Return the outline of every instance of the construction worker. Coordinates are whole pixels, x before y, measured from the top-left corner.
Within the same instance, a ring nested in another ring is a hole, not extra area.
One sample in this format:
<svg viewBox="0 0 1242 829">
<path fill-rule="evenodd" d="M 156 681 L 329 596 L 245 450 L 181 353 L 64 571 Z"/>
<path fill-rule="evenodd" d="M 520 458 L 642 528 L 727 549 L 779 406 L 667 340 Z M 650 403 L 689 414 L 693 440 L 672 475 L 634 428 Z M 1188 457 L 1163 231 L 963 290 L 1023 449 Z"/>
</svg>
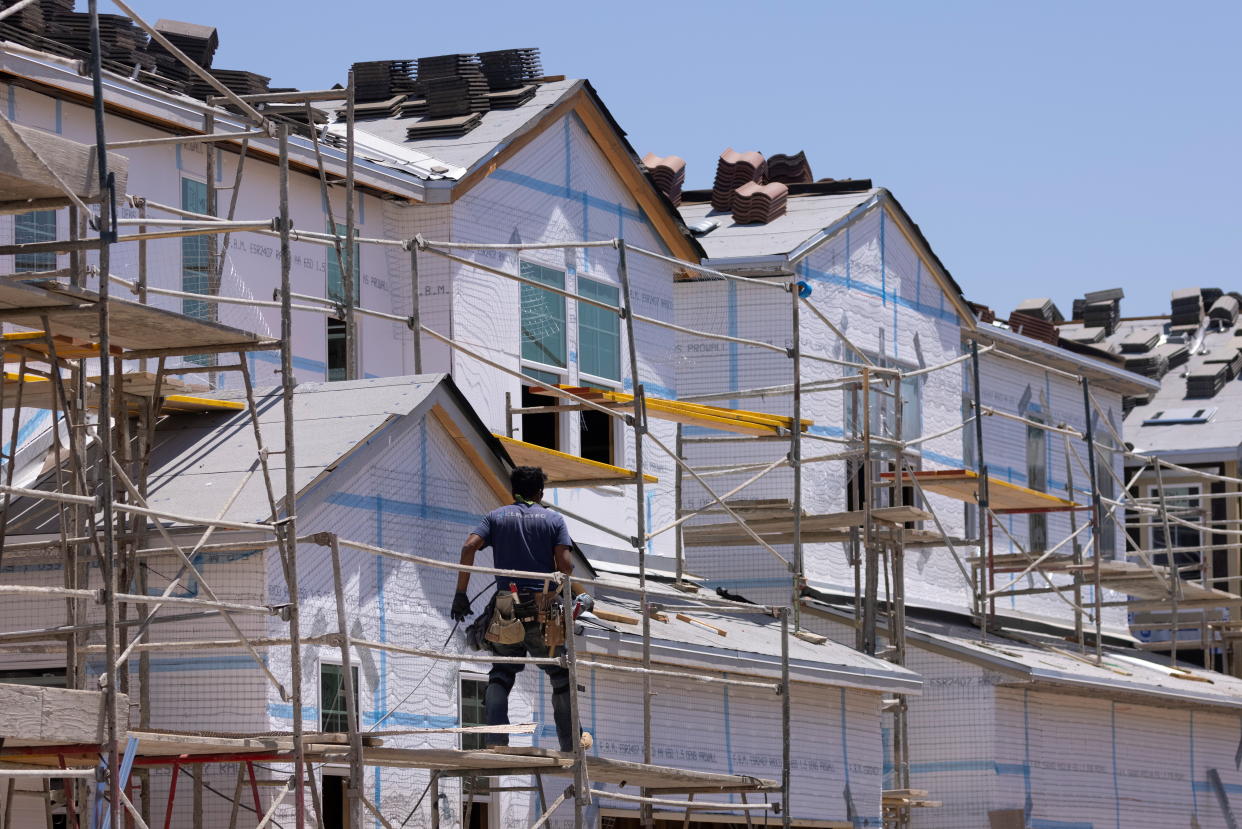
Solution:
<svg viewBox="0 0 1242 829">
<path fill-rule="evenodd" d="M 563 615 L 549 613 L 555 601 L 552 573 L 572 574 L 573 566 L 571 558 L 572 543 L 563 516 L 541 506 L 547 476 L 540 467 L 520 466 L 512 470 L 510 478 L 514 502 L 486 514 L 461 548 L 460 563 L 471 566 L 478 550 L 491 546 L 495 568 L 549 573 L 549 580 L 496 577 L 497 593 L 489 603 L 487 645 L 496 655 L 544 658 L 564 652 Z M 485 712 L 488 725 L 508 725 L 508 697 L 517 676 L 526 665 L 519 663 L 504 663 L 492 665 L 485 694 Z M 553 712 L 561 751 L 570 752 L 574 750 L 570 701 L 571 685 L 568 670 L 560 665 L 541 665 L 551 682 Z M 468 592 L 470 573 L 462 570 L 459 574 L 451 614 L 459 623 L 472 614 Z M 485 745 L 508 745 L 508 734 L 485 734 Z"/>
</svg>

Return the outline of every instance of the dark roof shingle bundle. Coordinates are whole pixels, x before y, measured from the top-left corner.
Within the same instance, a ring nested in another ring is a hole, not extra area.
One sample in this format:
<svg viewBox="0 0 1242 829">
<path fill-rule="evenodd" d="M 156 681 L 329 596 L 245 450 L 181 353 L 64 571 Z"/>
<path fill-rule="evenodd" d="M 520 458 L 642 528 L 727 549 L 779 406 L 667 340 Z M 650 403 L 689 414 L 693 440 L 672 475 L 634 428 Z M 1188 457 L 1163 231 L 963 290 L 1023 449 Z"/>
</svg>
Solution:
<svg viewBox="0 0 1242 829">
<path fill-rule="evenodd" d="M 1242 371 L 1242 355 L 1235 346 L 1219 346 L 1214 348 L 1201 358 L 1204 364 L 1218 364 L 1225 365 L 1227 370 L 1227 379 L 1232 380 Z"/>
<path fill-rule="evenodd" d="M 1191 325 L 1198 325 L 1203 317 L 1203 306 L 1202 297 L 1198 288 L 1189 288 L 1172 291 L 1171 299 L 1171 324 L 1176 326 Z"/>
<path fill-rule="evenodd" d="M 458 137 L 471 131 L 481 123 L 482 113 L 469 113 L 464 115 L 437 119 L 424 119 L 407 127 L 407 140 L 449 137 Z"/>
<path fill-rule="evenodd" d="M 735 223 L 739 224 L 768 223 L 785 213 L 788 194 L 788 186 L 781 183 L 760 184 L 756 182 L 748 182 L 737 188 L 733 193 L 732 208 L 732 215 Z"/>
<path fill-rule="evenodd" d="M 528 85 L 543 76 L 539 48 L 513 48 L 478 53 L 479 61 L 490 90 L 495 91 L 509 90 Z"/>
<path fill-rule="evenodd" d="M 249 71 L 239 70 L 211 69 L 210 74 L 223 84 L 229 90 L 238 95 L 253 95 L 265 93 L 269 91 L 270 78 Z M 194 97 L 203 99 L 220 94 L 209 84 L 196 78 L 187 86 L 187 93 Z"/>
<path fill-rule="evenodd" d="M 1011 315 L 1008 322 L 1011 330 L 1031 338 L 1054 345 L 1056 345 L 1059 337 L 1056 326 L 1051 322 L 1033 314 L 1015 311 Z"/>
<path fill-rule="evenodd" d="M 354 63 L 351 68 L 354 76 L 355 94 L 355 102 L 372 102 L 388 100 L 397 95 L 407 95 L 415 90 L 415 61 L 411 59 L 395 60 L 373 61 Z"/>
<path fill-rule="evenodd" d="M 1212 319 L 1224 321 L 1227 327 L 1232 326 L 1238 318 L 1240 303 L 1236 297 L 1229 295 L 1222 295 L 1211 305 L 1208 316 Z"/>
<path fill-rule="evenodd" d="M 487 112 L 490 107 L 488 96 L 489 89 L 478 56 L 471 54 L 450 54 L 441 56 L 419 57 L 416 62 L 416 90 L 427 99 L 427 115 L 432 118 L 445 118 Z"/>
<path fill-rule="evenodd" d="M 123 15 L 99 14 L 99 22 L 102 59 L 129 66 L 153 66 L 154 62 L 147 53 L 147 35 Z M 45 9 L 45 36 L 87 53 L 91 52 L 90 33 L 90 14 L 58 11 L 49 15 Z"/>
<path fill-rule="evenodd" d="M 45 30 L 44 12 L 38 2 L 27 6 L 5 19 L 3 22 L 35 34 L 42 34 Z M 21 0 L 0 0 L 0 10 L 10 8 Z M 73 3 L 69 2 L 66 8 L 60 9 L 70 13 L 73 9 Z"/>
<path fill-rule="evenodd" d="M 1025 299 L 1015 307 L 1014 312 L 1031 316 L 1035 316 L 1050 323 L 1058 324 L 1065 321 L 1061 312 L 1050 298 Z"/>
<path fill-rule="evenodd" d="M 1201 399 L 1214 397 L 1224 386 L 1228 378 L 1228 365 L 1224 363 L 1208 363 L 1201 360 L 1196 360 L 1191 363 L 1187 373 L 1186 385 L 1188 398 L 1197 398 Z"/>
<path fill-rule="evenodd" d="M 1123 354 L 1126 370 L 1157 380 L 1161 379 L 1170 369 L 1168 357 L 1164 353 L 1157 351 L 1148 351 L 1143 353 L 1127 353 Z"/>
<path fill-rule="evenodd" d="M 680 157 L 673 155 L 661 157 L 649 152 L 642 160 L 655 187 L 675 206 L 681 205 L 682 197 L 682 190 L 684 185 L 686 162 Z"/>
<path fill-rule="evenodd" d="M 1121 352 L 1133 354 L 1144 353 L 1155 347 L 1159 340 L 1161 331 L 1156 328 L 1140 328 L 1129 332 L 1119 343 Z"/>
<path fill-rule="evenodd" d="M 1190 355 L 1189 349 L 1185 344 L 1169 342 L 1156 347 L 1156 351 L 1166 357 L 1170 371 L 1187 363 Z"/>
<path fill-rule="evenodd" d="M 814 182 L 813 174 L 803 150 L 795 154 L 775 154 L 767 159 L 767 171 L 764 182 L 771 183 L 798 184 Z"/>
<path fill-rule="evenodd" d="M 743 185 L 761 181 L 766 173 L 766 163 L 763 155 L 757 151 L 737 152 L 728 147 L 721 155 L 718 162 L 711 198 L 712 207 L 716 210 L 727 211 L 732 210 L 735 191 Z"/>
</svg>

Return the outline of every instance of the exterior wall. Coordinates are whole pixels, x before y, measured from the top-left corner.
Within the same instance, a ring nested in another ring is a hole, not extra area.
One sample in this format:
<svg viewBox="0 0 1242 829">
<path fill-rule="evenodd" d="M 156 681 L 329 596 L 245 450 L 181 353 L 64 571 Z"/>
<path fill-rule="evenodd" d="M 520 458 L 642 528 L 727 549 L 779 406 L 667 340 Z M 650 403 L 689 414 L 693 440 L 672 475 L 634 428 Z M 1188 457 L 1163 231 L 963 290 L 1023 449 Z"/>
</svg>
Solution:
<svg viewBox="0 0 1242 829">
<path fill-rule="evenodd" d="M 980 356 L 981 400 L 983 406 L 1083 432 L 1086 426 L 1081 385 L 1059 375 L 989 353 Z M 1032 484 L 1028 477 L 1028 425 L 1000 417 L 983 418 L 983 453 L 991 478 L 1025 486 Z M 1046 492 L 1087 505 L 1091 502 L 1085 441 L 1045 431 Z M 1008 597 L 997 602 L 997 610 L 1018 610 L 1071 623 L 1074 612 L 1067 603 L 1050 594 Z M 1000 516 L 1005 528 L 997 527 L 992 535 L 995 553 L 1019 552 L 1014 540 L 1029 552 L 1031 520 L 1027 514 Z M 1046 514 L 1047 550 L 1054 547 L 1090 520 L 1090 512 Z M 1121 434 L 1121 395 L 1095 385 L 1091 393 L 1108 414 L 1112 429 Z M 1104 558 L 1125 559 L 1124 515 L 1119 509 L 1111 520 L 1112 549 L 1103 549 Z M 1122 495 L 1124 453 L 1111 451 L 1109 460 L 1114 479 L 1100 478 L 1102 488 L 1111 482 L 1114 499 Z M 1125 608 L 1106 608 L 1104 619 L 1106 626 L 1121 630 L 1125 625 Z M 1015 585 L 1015 589 L 1046 587 L 1048 582 L 1032 572 Z M 1085 531 L 1076 539 L 1087 557 L 1091 556 L 1091 531 Z M 1097 420 L 1095 427 L 1097 442 L 1112 441 L 1108 427 Z M 997 585 L 1010 582 L 1014 574 L 996 573 Z M 1057 553 L 1073 554 L 1075 541 L 1061 547 Z M 1106 590 L 1105 601 L 1121 600 L 1123 595 Z M 1084 588 L 1083 599 L 1087 604 L 1093 602 L 1090 585 Z M 1052 575 L 1055 584 L 1072 583 L 1069 577 Z M 963 395 L 973 397 L 968 372 Z M 961 437 L 974 447 L 973 423 L 968 434 Z M 1103 504 L 1105 520 L 1109 519 L 1109 505 Z M 1110 539 L 1107 533 L 1102 535 L 1102 544 Z M 971 536 L 977 535 L 977 528 L 971 527 Z"/>
<path fill-rule="evenodd" d="M 115 151 L 129 159 L 128 194 L 180 208 L 182 177 L 204 182 L 207 146 L 192 144 L 130 148 Z M 220 294 L 269 301 L 280 282 L 279 239 L 252 233 L 231 234 L 223 263 Z M 8 116 L 17 123 L 42 128 L 88 144 L 95 140 L 92 109 L 17 86 L 0 85 Z M 360 246 L 360 306 L 391 313 L 408 314 L 409 293 L 408 255 L 405 269 L 395 277 L 389 273 L 388 250 L 374 245 Z M 278 215 L 276 164 L 250 157 L 246 160 L 235 218 L 266 220 Z M 318 313 L 294 312 L 294 367 L 300 380 L 319 381 L 326 379 L 326 316 Z M 392 323 L 359 317 L 359 359 L 365 376 L 386 376 L 403 373 L 403 350 L 392 348 Z M 290 210 L 295 229 L 323 232 L 328 231 L 328 214 L 317 176 L 290 171 Z M 291 246 L 293 291 L 319 297 L 326 296 L 327 258 L 335 255 L 331 247 L 295 241 Z M 181 290 L 181 239 L 148 241 L 148 283 L 153 287 Z M 280 335 L 279 309 L 219 304 L 220 322 L 266 335 Z M 360 236 L 383 237 L 387 229 L 385 205 L 379 198 L 358 192 L 355 215 Z M 109 113 L 105 121 L 110 142 L 166 136 L 171 133 Z M 133 281 L 138 275 L 138 243 L 112 246 L 111 273 Z M 278 382 L 279 357 L 273 352 L 257 352 L 250 358 L 257 386 Z M 232 187 L 239 157 L 235 152 L 216 150 L 216 187 Z M 330 189 L 335 222 L 344 225 L 343 187 Z M 182 299 L 150 295 L 150 305 L 181 311 Z M 59 238 L 69 238 L 68 210 L 60 210 L 57 221 Z M 12 216 L 0 217 L 0 240 L 12 241 Z M 218 191 L 220 215 L 227 215 L 231 189 Z M 124 202 L 118 205 L 120 218 L 138 218 L 138 211 Z M 148 208 L 148 218 L 172 219 L 172 215 Z M 11 257 L 0 257 L 0 269 L 11 272 Z M 224 374 L 228 385 L 240 385 L 240 377 Z M 113 284 L 117 295 L 127 296 L 125 287 Z M 69 257 L 61 255 L 58 266 L 67 267 Z M 124 227 L 122 234 L 137 232 L 135 227 Z M 340 155 L 324 147 L 326 156 Z M 309 141 L 291 136 L 291 143 Z"/>
<path fill-rule="evenodd" d="M 960 325 L 930 269 L 883 207 L 875 207 L 797 264 L 796 278 L 812 287 L 811 302 L 875 362 L 910 370 L 944 363 L 960 354 Z M 732 283 L 700 281 L 677 283 L 678 318 L 682 325 L 790 346 L 790 297 L 777 291 Z M 679 339 L 679 349 L 688 357 L 678 363 L 678 387 L 687 395 L 792 383 L 791 361 L 777 353 L 685 336 Z M 787 602 L 789 577 L 782 565 L 760 548 L 741 546 L 734 548 L 687 548 L 688 568 L 719 585 L 762 601 Z M 947 550 L 937 549 L 911 554 L 909 595 L 958 607 L 969 602 L 969 593 Z M 937 433 L 960 422 L 961 366 L 953 366 L 918 378 L 922 428 L 905 425 L 907 436 Z M 804 392 L 802 416 L 815 422 L 803 443 L 803 458 L 841 452 L 840 440 L 847 436 L 847 391 Z M 802 311 L 803 383 L 842 377 L 853 370 L 814 360 L 815 354 L 837 360 L 852 359 L 841 341 L 811 313 Z M 810 515 L 847 509 L 845 461 L 805 464 L 802 503 Z M 688 444 L 687 456 L 696 467 L 766 463 L 789 451 L 786 443 Z M 807 579 L 816 588 L 853 592 L 853 576 L 842 544 L 807 544 L 804 551 Z M 961 467 L 960 437 L 954 434 L 921 444 L 923 468 Z M 780 469 L 738 494 L 737 498 L 791 498 L 792 473 Z M 793 408 L 788 394 L 736 400 L 739 407 L 789 415 Z M 730 490 L 755 473 L 754 469 L 710 479 L 717 492 Z M 683 505 L 694 509 L 710 501 L 705 492 L 688 482 Z M 960 533 L 960 508 L 953 514 L 938 503 L 936 508 L 950 532 Z M 882 434 L 892 434 L 896 424 L 886 419 L 881 425 Z M 778 549 L 788 558 L 792 553 L 787 547 Z"/>
<path fill-rule="evenodd" d="M 1242 778 L 1236 767 L 1237 714 L 1199 710 L 1191 711 L 1125 703 L 1094 696 L 1074 696 L 1017 688 L 996 688 L 998 762 L 1026 768 L 1025 773 L 997 777 L 1005 784 L 998 789 L 997 808 L 1023 809 L 1028 803 L 1029 826 L 1166 827 L 1189 823 L 1206 829 L 1229 826 L 1209 779 L 1209 770 L 1219 775 L 1227 798 L 1235 800 Z"/>
<path fill-rule="evenodd" d="M 452 205 L 453 240 L 485 243 L 566 242 L 623 238 L 641 248 L 667 253 L 661 241 L 576 116 L 572 114 L 553 124 Z M 449 270 L 451 306 L 439 302 L 430 325 L 515 371 L 524 364 L 520 358 L 521 285 L 456 263 Z M 464 251 L 459 254 L 494 268 L 517 274 L 520 259 L 566 272 L 566 290 L 576 294 L 581 277 L 619 287 L 617 252 L 610 248 L 524 250 L 520 257 L 511 251 Z M 448 370 L 485 423 L 494 431 L 504 433 L 506 392 L 519 407 L 522 383 L 459 352 L 448 364 L 435 363 L 432 370 Z M 634 535 L 636 502 L 629 486 L 555 490 L 548 494 L 557 503 L 615 529 L 626 537 Z M 640 379 L 650 397 L 676 396 L 672 331 L 641 322 L 636 329 Z M 635 309 L 641 315 L 672 322 L 672 265 L 631 253 L 627 263 Z M 566 299 L 567 366 L 561 373 L 563 383 L 633 390 L 623 323 L 619 382 L 580 374 L 577 346 L 578 303 Z M 649 527 L 672 520 L 673 461 L 648 441 L 644 469 L 661 480 L 647 489 L 644 508 Z M 617 466 L 633 467 L 634 459 L 633 432 L 616 419 L 613 424 Z M 578 413 L 560 414 L 563 452 L 580 453 Z M 625 542 L 571 521 L 575 539 L 614 547 Z M 671 448 L 675 432 L 671 423 L 653 419 L 650 432 Z M 671 533 L 653 542 L 656 551 L 671 551 Z M 516 416 L 514 436 L 520 438 L 520 416 Z"/>
</svg>

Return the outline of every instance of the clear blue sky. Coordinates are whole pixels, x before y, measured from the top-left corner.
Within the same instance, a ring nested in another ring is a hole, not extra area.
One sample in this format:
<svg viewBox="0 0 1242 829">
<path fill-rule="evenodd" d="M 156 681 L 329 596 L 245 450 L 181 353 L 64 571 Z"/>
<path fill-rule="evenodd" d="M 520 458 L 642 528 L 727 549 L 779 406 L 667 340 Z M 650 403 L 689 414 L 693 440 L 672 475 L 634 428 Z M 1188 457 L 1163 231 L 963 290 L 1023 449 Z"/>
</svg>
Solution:
<svg viewBox="0 0 1242 829">
<path fill-rule="evenodd" d="M 590 79 L 639 152 L 682 155 L 688 161 L 687 186 L 709 186 L 717 155 L 727 146 L 771 153 L 806 150 L 816 177 L 870 177 L 900 199 L 969 297 L 1006 312 L 1023 297 L 1051 295 L 1068 315 L 1072 298 L 1085 290 L 1123 285 L 1125 315 L 1166 312 L 1171 289 L 1199 285 L 1242 290 L 1242 94 L 1242 2 L 833 2 L 691 2 L 413 2 L 354 0 L 345 3 L 134 0 L 140 14 L 216 25 L 222 42 L 214 65 L 269 74 L 274 85 L 318 89 L 342 81 L 351 62 L 538 45 L 546 72 Z"/>
</svg>

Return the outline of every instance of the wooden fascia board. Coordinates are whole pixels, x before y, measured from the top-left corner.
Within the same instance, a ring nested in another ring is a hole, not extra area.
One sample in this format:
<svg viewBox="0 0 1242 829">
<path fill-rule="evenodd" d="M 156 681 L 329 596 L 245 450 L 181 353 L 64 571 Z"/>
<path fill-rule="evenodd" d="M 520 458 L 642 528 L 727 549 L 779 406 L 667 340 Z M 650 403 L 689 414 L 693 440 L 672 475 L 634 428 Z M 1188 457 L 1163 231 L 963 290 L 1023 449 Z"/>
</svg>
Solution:
<svg viewBox="0 0 1242 829">
<path fill-rule="evenodd" d="M 488 177 L 550 127 L 571 113 L 578 116 L 597 147 L 607 159 L 628 193 L 633 197 L 674 256 L 693 262 L 698 262 L 699 255 L 682 233 L 646 178 L 640 171 L 617 135 L 584 88 L 580 87 L 545 114 L 539 123 L 514 139 L 484 165 L 470 172 L 452 187 L 451 201 L 455 202 Z"/>
<path fill-rule="evenodd" d="M 908 243 L 922 262 L 925 268 L 930 272 L 940 288 L 951 301 L 961 320 L 962 327 L 973 330 L 978 326 L 973 312 L 953 285 L 952 281 L 939 265 L 928 255 L 924 245 L 915 234 L 902 210 L 896 208 L 891 198 L 886 197 L 881 199 L 882 207 L 897 226 Z"/>
</svg>

